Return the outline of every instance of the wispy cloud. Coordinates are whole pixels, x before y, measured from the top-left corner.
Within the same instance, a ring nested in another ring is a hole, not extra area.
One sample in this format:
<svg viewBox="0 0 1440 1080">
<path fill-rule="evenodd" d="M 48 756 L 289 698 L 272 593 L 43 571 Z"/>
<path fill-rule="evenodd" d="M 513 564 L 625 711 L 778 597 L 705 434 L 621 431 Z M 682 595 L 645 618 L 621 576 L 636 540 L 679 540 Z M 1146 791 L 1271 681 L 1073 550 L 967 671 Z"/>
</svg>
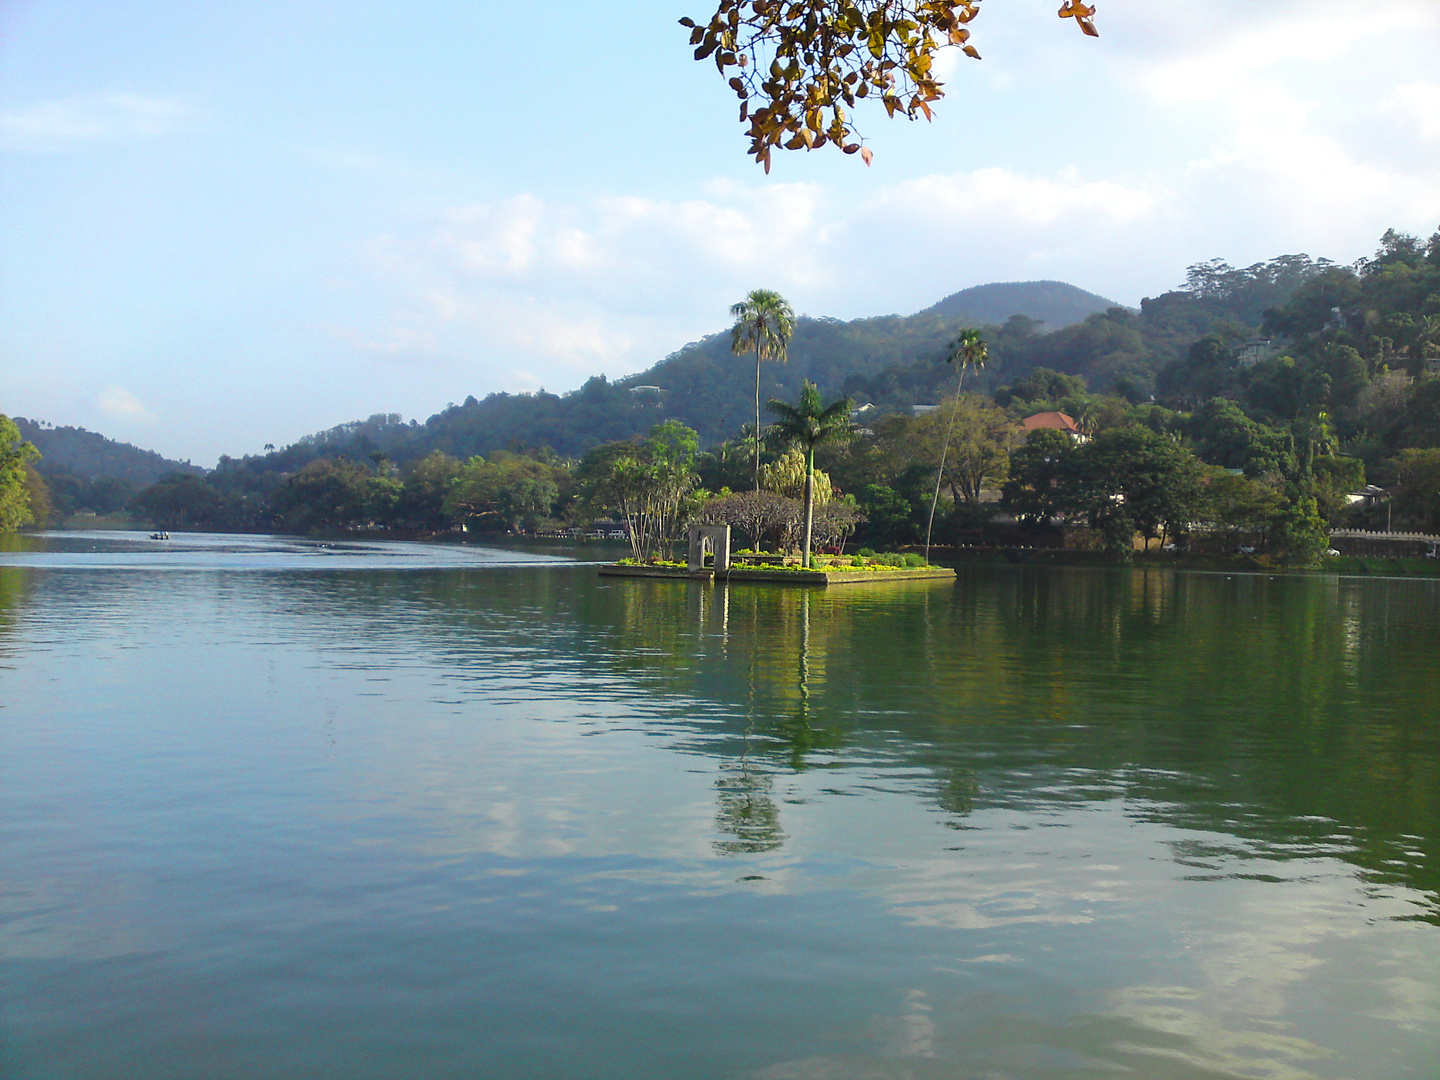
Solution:
<svg viewBox="0 0 1440 1080">
<path fill-rule="evenodd" d="M 484 369 L 507 390 L 524 386 L 521 370 L 555 386 L 596 371 L 617 375 L 643 369 L 683 343 L 724 326 L 728 304 L 755 286 L 780 289 L 802 312 L 848 316 L 915 311 L 962 287 L 987 281 L 1060 278 L 1131 304 L 1153 289 L 1144 282 L 1179 281 L 1187 263 L 1214 256 L 1245 261 L 1314 248 L 1314 221 L 1345 222 L 1344 248 L 1312 252 L 1345 260 L 1363 253 L 1385 228 L 1440 214 L 1440 191 L 1401 162 L 1377 159 L 1343 132 L 1316 127 L 1303 109 L 1276 107 L 1233 118 L 1222 139 L 1198 147 L 1189 165 L 1148 174 L 1089 174 L 1071 165 L 1046 174 L 997 167 L 928 175 L 873 187 L 858 199 L 828 185 L 715 181 L 682 200 L 620 195 L 550 201 L 533 194 L 459 206 L 371 244 L 372 266 L 394 303 L 386 319 L 355 333 L 357 341 L 390 343 L 383 351 Z M 1423 142 L 1434 122 L 1434 86 L 1416 81 L 1390 97 L 1391 122 Z"/>
<path fill-rule="evenodd" d="M 1400 87 L 1381 105 L 1381 112 L 1400 117 L 1401 121 L 1413 124 L 1423 141 L 1440 146 L 1440 83 L 1416 81 Z"/>
<path fill-rule="evenodd" d="M 96 408 L 107 418 L 123 423 L 149 425 L 155 423 L 159 418 L 147 408 L 135 394 L 118 386 L 112 386 L 105 389 L 95 401 Z"/>
<path fill-rule="evenodd" d="M 375 325 L 336 332 L 361 351 L 403 363 L 474 368 L 480 362 L 501 388 L 572 384 L 578 376 L 602 371 L 615 376 L 644 368 L 685 342 L 725 325 L 729 303 L 758 286 L 781 289 L 802 311 L 827 315 L 855 305 L 866 315 L 891 303 L 913 311 L 956 289 L 995 277 L 1040 277 L 1072 272 L 1086 236 L 1131 230 L 1154 221 L 1166 192 L 1083 178 L 1070 169 L 1044 179 L 991 168 L 959 175 L 927 177 L 883 188 L 864 201 L 847 201 L 821 185 L 712 183 L 691 199 L 670 200 L 630 196 L 551 202 L 532 195 L 456 207 L 405 235 L 380 237 L 372 247 L 372 264 L 395 298 L 391 312 Z M 890 268 L 884 274 L 865 272 L 867 266 Z"/>
<path fill-rule="evenodd" d="M 130 94 L 115 93 L 70 98 L 39 103 L 23 108 L 0 112 L 0 147 L 15 152 L 55 152 L 87 144 L 164 136 L 193 128 L 201 118 L 197 109 L 181 101 Z"/>
</svg>

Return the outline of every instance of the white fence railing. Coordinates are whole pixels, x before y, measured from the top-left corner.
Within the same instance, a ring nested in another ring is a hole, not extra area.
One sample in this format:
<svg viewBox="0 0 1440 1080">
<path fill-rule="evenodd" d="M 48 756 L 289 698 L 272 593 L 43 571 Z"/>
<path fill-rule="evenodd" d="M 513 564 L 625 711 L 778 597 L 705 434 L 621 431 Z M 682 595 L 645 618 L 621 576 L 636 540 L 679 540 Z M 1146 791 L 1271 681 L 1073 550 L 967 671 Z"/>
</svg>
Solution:
<svg viewBox="0 0 1440 1080">
<path fill-rule="evenodd" d="M 1391 541 L 1416 541 L 1428 543 L 1440 542 L 1440 535 L 1406 532 L 1407 533 L 1343 529 L 1337 529 L 1330 532 L 1331 538 Z"/>
</svg>

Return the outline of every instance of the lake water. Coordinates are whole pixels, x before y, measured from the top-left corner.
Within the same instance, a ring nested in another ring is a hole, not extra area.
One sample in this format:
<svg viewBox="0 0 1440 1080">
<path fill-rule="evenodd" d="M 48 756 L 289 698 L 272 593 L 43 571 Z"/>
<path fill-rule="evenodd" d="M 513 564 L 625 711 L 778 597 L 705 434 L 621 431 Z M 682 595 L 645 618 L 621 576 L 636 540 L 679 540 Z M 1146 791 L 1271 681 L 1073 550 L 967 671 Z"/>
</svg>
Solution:
<svg viewBox="0 0 1440 1080">
<path fill-rule="evenodd" d="M 0 1073 L 9 1079 L 756 1078 L 763 1080 L 1008 1080 L 1439 1077 L 1440 1054 L 1440 582 L 975 566 L 955 581 L 807 590 L 597 578 L 592 564 L 540 554 L 400 544 L 326 546 L 266 538 L 70 534 L 12 541 L 0 557 Z"/>
</svg>

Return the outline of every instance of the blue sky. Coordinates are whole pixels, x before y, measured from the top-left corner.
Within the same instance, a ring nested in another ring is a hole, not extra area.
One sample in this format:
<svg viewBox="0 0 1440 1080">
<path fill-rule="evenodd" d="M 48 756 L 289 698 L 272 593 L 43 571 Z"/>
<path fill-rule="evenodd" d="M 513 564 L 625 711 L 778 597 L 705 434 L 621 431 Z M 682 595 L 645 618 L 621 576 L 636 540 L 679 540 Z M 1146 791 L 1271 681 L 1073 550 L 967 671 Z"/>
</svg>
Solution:
<svg viewBox="0 0 1440 1080">
<path fill-rule="evenodd" d="M 1131 305 L 1181 283 L 1187 264 L 1218 256 L 1238 265 L 1298 251 L 1347 262 L 1369 253 L 1386 227 L 1427 234 L 1440 227 L 1440 5 L 1433 1 L 1101 0 L 1096 41 L 1055 17 L 1056 0 L 988 0 L 973 28 L 983 62 L 944 57 L 947 96 L 930 125 L 860 114 L 874 166 L 830 152 L 781 155 L 768 178 L 749 162 L 731 96 L 710 67 L 691 61 L 679 15 L 706 16 L 700 0 L 539 7 L 485 2 L 82 2 L 7 0 L 0 8 L 0 411 L 87 428 L 205 465 L 382 410 L 420 419 L 473 393 L 573 388 L 591 374 L 627 375 L 727 323 L 727 306 L 753 287 L 779 288 L 801 313 L 847 317 L 917 310 L 958 289 L 988 281 L 1062 279 Z"/>
</svg>

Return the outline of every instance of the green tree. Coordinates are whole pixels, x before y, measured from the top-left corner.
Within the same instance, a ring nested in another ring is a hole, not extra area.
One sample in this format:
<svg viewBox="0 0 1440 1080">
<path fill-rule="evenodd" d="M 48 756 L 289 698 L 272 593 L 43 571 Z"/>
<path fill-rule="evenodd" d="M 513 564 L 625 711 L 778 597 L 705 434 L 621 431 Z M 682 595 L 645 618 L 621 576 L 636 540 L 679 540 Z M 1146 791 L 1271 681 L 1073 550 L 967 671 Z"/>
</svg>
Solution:
<svg viewBox="0 0 1440 1080">
<path fill-rule="evenodd" d="M 1044 525 L 1077 506 L 1077 465 L 1079 448 L 1069 435 L 1058 430 L 1040 429 L 1031 433 L 1025 443 L 1011 454 L 1008 479 L 1002 489 L 1002 503 L 1020 519 L 1035 525 Z"/>
<path fill-rule="evenodd" d="M 135 497 L 131 504 L 132 511 L 161 528 L 168 529 L 192 528 L 196 529 L 217 528 L 225 522 L 225 500 L 223 494 L 204 477 L 188 473 L 170 473 Z"/>
<path fill-rule="evenodd" d="M 937 469 L 935 482 L 926 530 L 925 545 L 925 558 L 928 564 L 934 518 L 951 438 L 959 408 L 964 376 L 967 367 L 978 370 L 984 366 L 988 356 L 986 343 L 980 331 L 972 328 L 960 330 L 958 337 L 951 344 L 946 357 L 947 361 L 956 365 L 959 373 L 955 397 L 953 402 Z"/>
<path fill-rule="evenodd" d="M 1365 482 L 1365 472 L 1364 463 L 1356 458 L 1338 455 L 1318 455 L 1313 458 L 1311 465 L 1311 491 L 1315 498 L 1322 517 L 1331 522 L 1335 521 L 1349 505 L 1347 495 L 1363 486 Z"/>
<path fill-rule="evenodd" d="M 782 440 L 800 449 L 805 455 L 804 512 L 802 539 L 803 566 L 810 567 L 814 512 L 814 457 L 817 446 L 845 441 L 854 435 L 851 419 L 852 402 L 847 397 L 825 405 L 815 384 L 806 380 L 795 405 L 775 399 L 768 401 L 767 408 L 777 416 L 774 427 Z"/>
<path fill-rule="evenodd" d="M 1079 502 L 1112 551 L 1128 557 L 1135 531 L 1148 539 L 1183 534 L 1202 506 L 1201 467 L 1195 456 L 1171 439 L 1139 426 L 1107 430 L 1081 449 Z"/>
<path fill-rule="evenodd" d="M 1196 455 L 1208 463 L 1227 468 L 1241 468 L 1251 478 L 1293 475 L 1298 466 L 1293 438 L 1289 434 L 1251 420 L 1234 402 L 1215 397 L 1195 411 L 1188 424 L 1188 431 L 1194 442 Z"/>
<path fill-rule="evenodd" d="M 888 485 L 880 484 L 868 484 L 861 491 L 859 501 L 868 522 L 865 534 L 876 544 L 895 545 L 911 542 L 914 537 L 914 524 L 912 520 L 915 509 L 908 499 L 900 492 Z"/>
<path fill-rule="evenodd" d="M 1031 411 L 1038 411 L 1038 406 L 1056 403 L 1068 398 L 1079 398 L 1087 394 L 1087 387 L 1083 377 L 1076 375 L 1068 375 L 1042 366 L 1035 368 L 1009 386 L 998 387 L 993 396 L 997 404 L 1008 407 L 1013 404 Z"/>
<path fill-rule="evenodd" d="M 788 302 L 777 291 L 758 289 L 750 292 L 744 300 L 733 305 L 730 311 L 735 323 L 732 329 L 731 348 L 736 355 L 754 350 L 755 358 L 755 387 L 754 394 L 755 414 L 754 481 L 755 491 L 760 489 L 760 373 L 762 360 L 786 361 L 787 344 L 794 332 L 794 314 Z"/>
<path fill-rule="evenodd" d="M 1009 457 L 1009 446 L 1014 437 L 1014 424 L 1004 411 L 980 395 L 964 394 L 958 402 L 941 403 L 950 432 L 943 483 L 955 500 L 973 506 L 978 503 L 983 489 L 991 482 L 1003 481 Z M 941 423 L 941 409 L 915 419 L 915 435 L 931 462 L 938 459 L 944 433 Z"/>
<path fill-rule="evenodd" d="M 397 521 L 405 527 L 436 531 L 446 528 L 451 522 L 445 511 L 445 497 L 462 470 L 458 460 L 436 449 L 424 457 L 410 464 L 404 475 L 403 489 L 394 512 Z"/>
<path fill-rule="evenodd" d="M 42 527 L 49 527 L 60 523 L 61 519 L 57 508 L 52 498 L 48 483 L 31 462 L 26 462 L 23 467 L 30 512 L 34 522 Z"/>
<path fill-rule="evenodd" d="M 280 485 L 271 499 L 271 507 L 279 522 L 287 530 L 298 533 L 338 531 L 364 523 L 370 516 L 372 491 L 368 481 L 375 480 L 370 469 L 358 462 L 343 458 L 327 459 L 321 458 L 311 462 Z"/>
<path fill-rule="evenodd" d="M 1395 461 L 1398 482 L 1393 497 L 1395 510 L 1403 519 L 1414 523 L 1426 532 L 1440 533 L 1440 448 L 1417 449 L 1410 448 L 1401 451 Z"/>
<path fill-rule="evenodd" d="M 750 439 L 740 438 L 733 440 L 726 440 L 715 444 L 697 458 L 696 466 L 703 486 L 713 491 L 723 488 L 739 488 L 751 477 Z"/>
<path fill-rule="evenodd" d="M 551 517 L 560 496 L 560 484 L 568 481 L 568 472 L 557 465 L 506 451 L 496 451 L 487 458 L 476 456 L 462 466 L 445 488 L 442 506 L 445 515 L 468 526 L 514 531 L 534 528 L 542 518 Z M 436 463 L 436 469 L 443 472 L 443 463 Z"/>
<path fill-rule="evenodd" d="M 1221 528 L 1233 539 L 1242 535 L 1258 540 L 1285 505 L 1284 497 L 1272 486 L 1243 475 L 1220 470 L 1210 473 L 1205 486 L 1202 512 L 1214 526 Z"/>
<path fill-rule="evenodd" d="M 1301 495 L 1276 512 L 1270 523 L 1270 550 L 1286 562 L 1301 566 L 1314 565 L 1329 547 L 1329 536 L 1315 499 Z"/>
<path fill-rule="evenodd" d="M 621 441 L 597 447 L 584 457 L 577 474 L 585 504 L 593 509 L 617 512 L 626 524 L 633 555 L 643 561 L 654 557 L 675 538 L 696 480 L 694 465 L 698 440 L 697 432 L 673 420 L 654 426 L 645 442 Z"/>
<path fill-rule="evenodd" d="M 40 456 L 35 446 L 21 437 L 18 426 L 7 416 L 0 414 L 0 532 L 13 531 L 33 521 L 26 466 Z"/>
<path fill-rule="evenodd" d="M 1397 433 L 1400 446 L 1418 448 L 1430 447 L 1440 445 L 1440 378 L 1430 377 L 1416 382 L 1412 388 L 1406 407 L 1406 413 Z"/>
<path fill-rule="evenodd" d="M 790 498 L 803 499 L 807 478 L 811 481 L 815 506 L 821 507 L 829 504 L 834 497 L 834 487 L 827 473 L 817 468 L 807 473 L 807 461 L 805 453 L 798 447 L 792 446 L 775 461 L 762 466 L 762 482 L 765 490 L 773 491 Z"/>
</svg>

